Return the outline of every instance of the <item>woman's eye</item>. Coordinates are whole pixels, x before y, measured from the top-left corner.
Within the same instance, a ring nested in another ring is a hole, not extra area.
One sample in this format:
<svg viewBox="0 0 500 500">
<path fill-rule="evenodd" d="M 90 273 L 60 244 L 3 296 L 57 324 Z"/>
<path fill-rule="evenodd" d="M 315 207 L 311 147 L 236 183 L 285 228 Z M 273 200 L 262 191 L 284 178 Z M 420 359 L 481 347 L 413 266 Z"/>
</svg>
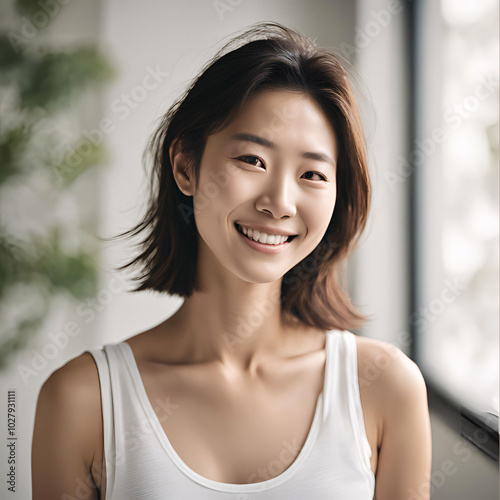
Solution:
<svg viewBox="0 0 500 500">
<path fill-rule="evenodd" d="M 247 156 L 242 156 L 236 159 L 252 159 L 262 163 L 260 159 L 259 158 L 254 156 L 246 155 Z M 249 163 L 255 166 L 256 166 L 254 162 L 248 162 L 244 160 L 241 160 L 245 162 L 245 163 Z"/>
<path fill-rule="evenodd" d="M 327 180 L 323 175 L 318 172 L 315 172 L 311 171 L 309 172 L 305 172 L 307 173 L 303 175 L 312 174 L 314 174 L 320 177 L 319 181 L 320 180 L 325 181 Z M 315 180 L 313 179 L 308 179 L 311 180 Z"/>
</svg>

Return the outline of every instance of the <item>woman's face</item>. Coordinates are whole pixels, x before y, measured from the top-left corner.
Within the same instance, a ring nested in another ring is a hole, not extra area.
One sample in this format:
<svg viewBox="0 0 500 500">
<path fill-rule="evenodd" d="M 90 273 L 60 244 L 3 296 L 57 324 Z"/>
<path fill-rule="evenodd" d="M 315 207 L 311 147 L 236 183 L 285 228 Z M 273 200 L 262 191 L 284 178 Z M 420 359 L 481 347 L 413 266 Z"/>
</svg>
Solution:
<svg viewBox="0 0 500 500">
<path fill-rule="evenodd" d="M 255 283 L 268 283 L 279 279 L 314 250 L 324 235 L 333 214 L 336 200 L 336 176 L 337 144 L 334 131 L 318 104 L 303 95 L 289 91 L 276 90 L 258 94 L 244 107 L 235 120 L 221 132 L 208 137 L 201 163 L 198 190 L 193 197 L 196 224 L 199 232 L 200 263 L 210 264 L 214 259 L 230 272 L 245 281 Z M 273 228 L 266 233 L 282 232 L 297 235 L 290 242 L 280 245 L 281 251 L 271 245 L 259 246 L 261 250 L 273 249 L 275 253 L 262 252 L 236 228 L 240 224 L 244 226 L 261 225 Z M 260 145 L 253 141 L 263 138 Z"/>
</svg>

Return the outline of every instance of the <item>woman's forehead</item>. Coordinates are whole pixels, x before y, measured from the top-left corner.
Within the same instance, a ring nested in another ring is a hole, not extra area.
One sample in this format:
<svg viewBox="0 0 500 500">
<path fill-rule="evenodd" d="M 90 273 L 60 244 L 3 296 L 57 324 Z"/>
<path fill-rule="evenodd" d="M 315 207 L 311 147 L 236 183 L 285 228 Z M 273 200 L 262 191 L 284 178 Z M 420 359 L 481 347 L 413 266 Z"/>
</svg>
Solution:
<svg viewBox="0 0 500 500">
<path fill-rule="evenodd" d="M 300 149 L 321 149 L 324 154 L 335 159 L 337 155 L 337 146 L 336 135 L 332 125 L 319 105 L 313 100 L 304 94 L 287 90 L 274 90 L 260 93 L 250 98 L 242 107 L 234 118 L 221 133 L 221 139 L 235 145 L 252 142 L 269 149 L 279 150 L 280 145 L 288 147 L 292 145 Z"/>
</svg>

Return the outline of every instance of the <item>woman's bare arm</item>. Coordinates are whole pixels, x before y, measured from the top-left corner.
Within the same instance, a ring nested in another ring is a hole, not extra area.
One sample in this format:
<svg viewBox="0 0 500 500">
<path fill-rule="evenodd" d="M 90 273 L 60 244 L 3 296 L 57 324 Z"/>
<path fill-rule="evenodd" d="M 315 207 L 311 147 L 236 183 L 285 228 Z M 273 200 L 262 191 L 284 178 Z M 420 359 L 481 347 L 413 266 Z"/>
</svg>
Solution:
<svg viewBox="0 0 500 500">
<path fill-rule="evenodd" d="M 383 432 L 376 478 L 375 500 L 429 500 L 432 456 L 431 427 L 427 399 L 427 391 L 425 381 L 418 366 L 400 350 L 397 356 L 394 356 L 394 347 L 386 348 L 387 359 L 391 359 L 387 366 L 380 370 L 377 384 L 380 397 L 380 404 L 384 414 Z"/>
<path fill-rule="evenodd" d="M 32 486 L 33 500 L 39 500 L 69 498 L 85 498 L 91 500 L 98 500 L 98 493 L 90 471 L 95 449 L 95 445 L 101 417 L 99 383 L 97 371 L 94 361 L 89 353 L 83 353 L 54 372 L 44 383 L 39 394 L 36 411 L 32 445 Z"/>
</svg>

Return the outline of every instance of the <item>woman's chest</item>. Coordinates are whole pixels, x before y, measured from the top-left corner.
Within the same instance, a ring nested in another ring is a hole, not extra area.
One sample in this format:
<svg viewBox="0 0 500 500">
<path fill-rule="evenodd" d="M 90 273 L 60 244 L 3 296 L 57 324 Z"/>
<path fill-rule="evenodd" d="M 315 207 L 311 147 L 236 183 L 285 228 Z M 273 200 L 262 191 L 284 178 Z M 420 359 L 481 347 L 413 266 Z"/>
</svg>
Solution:
<svg viewBox="0 0 500 500">
<path fill-rule="evenodd" d="M 295 462 L 309 434 L 317 408 L 318 398 L 323 386 L 323 372 L 325 355 L 315 358 L 288 377 L 270 378 L 261 387 L 254 383 L 226 384 L 218 377 L 206 371 L 175 372 L 171 367 L 154 368 L 139 359 L 137 363 L 145 393 L 165 435 L 178 456 L 191 470 L 204 477 L 216 481 L 235 484 L 254 483 L 271 479 L 281 474 Z M 367 438 L 372 451 L 370 462 L 374 475 L 377 468 L 380 424 L 374 395 L 369 386 L 360 385 L 360 394 Z M 365 352 L 361 349 L 357 352 L 361 358 Z M 362 358 L 357 364 L 363 366 Z"/>
<path fill-rule="evenodd" d="M 228 383 L 218 375 L 202 370 L 185 373 L 173 373 L 171 369 L 152 370 L 145 364 L 139 364 L 145 391 L 162 427 L 163 432 L 179 457 L 189 468 L 202 476 L 212 480 L 239 484 L 258 482 L 276 477 L 292 465 L 297 458 L 309 434 L 318 405 L 318 397 L 323 387 L 324 352 L 295 370 L 276 370 L 283 375 L 274 377 L 269 374 L 263 382 L 245 381 Z M 375 398 L 370 388 L 361 384 L 360 393 L 367 437 L 372 452 L 371 467 L 375 475 L 377 466 L 380 425 Z"/>
<path fill-rule="evenodd" d="M 288 381 L 276 381 L 272 384 L 246 383 L 226 385 L 216 376 L 205 375 L 197 377 L 192 374 L 188 377 L 147 373 L 147 369 L 143 370 L 144 388 L 160 423 L 164 433 L 178 456 L 190 469 L 204 477 L 215 481 L 239 484 L 261 482 L 279 475 L 292 465 L 299 454 L 309 434 L 318 406 L 318 398 L 322 389 L 323 377 L 322 369 L 319 365 L 317 370 L 311 370 Z M 160 409 L 166 405 L 154 404 L 168 401 L 168 413 Z M 168 380 L 177 380 L 172 385 Z"/>
</svg>

